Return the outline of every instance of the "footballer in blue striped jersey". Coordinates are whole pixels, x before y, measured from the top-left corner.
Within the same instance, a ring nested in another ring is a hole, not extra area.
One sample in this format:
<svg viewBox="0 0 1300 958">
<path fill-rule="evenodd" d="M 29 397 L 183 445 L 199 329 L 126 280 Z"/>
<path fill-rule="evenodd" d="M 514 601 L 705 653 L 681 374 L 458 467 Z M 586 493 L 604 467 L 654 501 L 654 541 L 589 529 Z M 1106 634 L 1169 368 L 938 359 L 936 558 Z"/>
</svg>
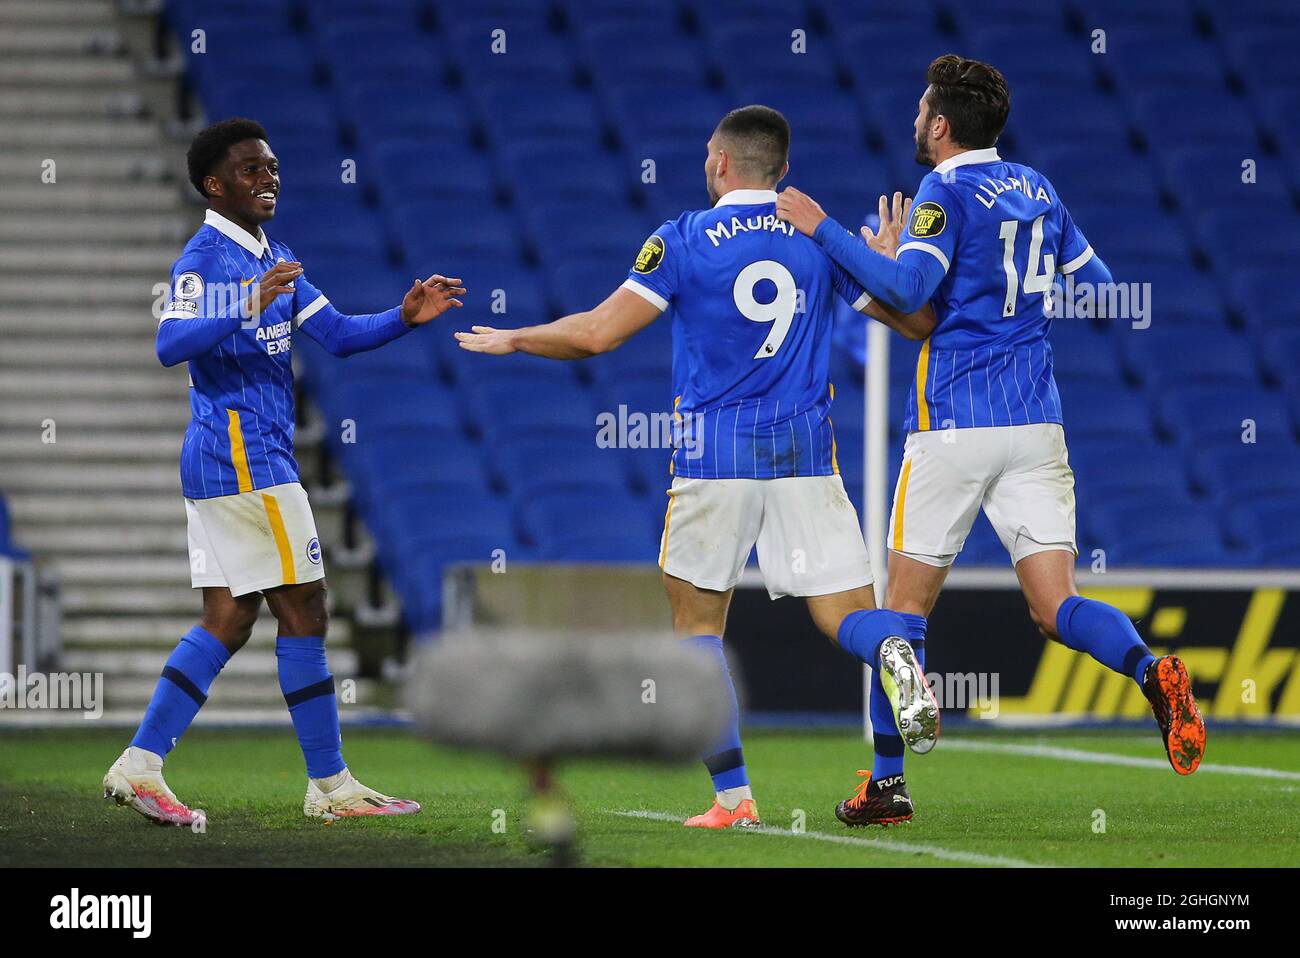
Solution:
<svg viewBox="0 0 1300 958">
<path fill-rule="evenodd" d="M 981 507 L 1010 555 L 1034 622 L 1044 634 L 1134 679 L 1151 701 L 1170 763 L 1180 775 L 1195 771 L 1204 749 L 1205 728 L 1191 694 L 1185 666 L 1173 656 L 1155 658 L 1122 611 L 1099 601 L 1080 597 L 1075 586 L 1075 483 L 1069 464 L 1048 336 L 1058 275 L 1069 274 L 1076 287 L 1110 285 L 1111 277 L 1043 173 L 1000 157 L 995 145 L 1010 111 L 1010 92 L 999 70 L 987 64 L 948 54 L 930 63 L 914 126 L 917 161 L 932 168 L 918 187 L 908 225 L 892 260 L 854 241 L 808 197 L 794 189 L 783 192 L 777 212 L 801 232 L 813 238 L 870 293 L 899 310 L 912 310 L 929 302 L 938 322 L 922 347 L 906 414 L 907 440 L 891 518 L 888 607 L 917 618 L 918 636 Z M 875 793 L 869 786 L 866 800 L 841 804 L 841 818 L 869 817 Z"/>
<path fill-rule="evenodd" d="M 415 282 L 399 306 L 371 315 L 342 315 L 308 279 L 289 247 L 268 237 L 261 226 L 274 216 L 280 189 L 279 166 L 259 123 L 231 118 L 199 132 L 187 155 L 191 182 L 208 203 L 205 221 L 172 268 L 170 300 L 162 313 L 157 336 L 157 356 L 165 366 L 189 362 L 191 419 L 181 448 L 180 473 L 187 516 L 192 585 L 203 590 L 203 614 L 169 658 L 136 736 L 104 777 L 104 794 L 160 823 L 193 824 L 194 814 L 166 787 L 162 764 L 204 703 L 215 676 L 248 639 L 264 599 L 278 621 L 277 659 L 280 684 L 304 754 L 308 778 L 304 814 L 320 818 L 417 812 L 419 804 L 383 795 L 353 779 L 342 758 L 336 697 L 325 654 L 326 608 L 322 551 L 293 452 L 295 416 L 291 359 L 292 336 L 300 331 L 339 357 L 382 346 L 460 304 L 460 280 L 439 275 Z"/>
<path fill-rule="evenodd" d="M 674 410 L 679 424 L 659 558 L 676 632 L 727 668 L 721 641 L 731 594 L 754 547 L 770 594 L 805 596 L 816 624 L 832 641 L 895 677 L 893 703 L 914 750 L 928 750 L 937 734 L 938 707 L 923 681 L 901 617 L 875 607 L 870 567 L 857 516 L 838 474 L 831 423 L 830 351 L 835 297 L 916 340 L 929 334 L 935 317 L 926 305 L 904 314 L 875 303 L 818 245 L 775 217 L 776 185 L 787 173 L 790 127 L 779 112 L 759 105 L 733 110 L 721 121 L 706 146 L 705 178 L 711 205 L 666 223 L 645 241 L 623 284 L 596 308 L 548 324 L 509 331 L 480 327 L 456 335 L 463 348 L 497 355 L 519 351 L 556 359 L 582 358 L 614 349 L 672 307 Z M 690 827 L 748 827 L 759 822 L 741 749 L 734 693 L 728 731 L 704 759 L 715 786 L 715 802 L 707 812 L 686 821 Z M 902 224 L 875 239 L 891 252 Z"/>
</svg>

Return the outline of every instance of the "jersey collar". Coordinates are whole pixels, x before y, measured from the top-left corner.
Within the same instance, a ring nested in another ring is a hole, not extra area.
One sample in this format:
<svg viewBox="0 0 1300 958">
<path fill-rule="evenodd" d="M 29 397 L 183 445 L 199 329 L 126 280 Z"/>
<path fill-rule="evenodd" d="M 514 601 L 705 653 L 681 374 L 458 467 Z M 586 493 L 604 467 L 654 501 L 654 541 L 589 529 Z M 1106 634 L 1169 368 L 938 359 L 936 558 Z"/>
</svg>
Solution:
<svg viewBox="0 0 1300 958">
<path fill-rule="evenodd" d="M 714 208 L 733 205 L 753 205 L 774 204 L 777 200 L 777 193 L 773 190 L 737 189 L 724 194 L 715 204 Z"/>
<path fill-rule="evenodd" d="M 934 172 L 942 174 L 960 166 L 995 162 L 1000 160 L 996 147 L 991 147 L 986 149 L 968 150 L 950 157 L 934 167 Z"/>
<path fill-rule="evenodd" d="M 259 227 L 259 236 L 260 242 L 252 237 L 248 232 L 212 209 L 208 209 L 205 216 L 205 224 L 212 227 L 259 259 L 267 255 L 270 251 L 269 243 L 264 232 Z"/>
</svg>

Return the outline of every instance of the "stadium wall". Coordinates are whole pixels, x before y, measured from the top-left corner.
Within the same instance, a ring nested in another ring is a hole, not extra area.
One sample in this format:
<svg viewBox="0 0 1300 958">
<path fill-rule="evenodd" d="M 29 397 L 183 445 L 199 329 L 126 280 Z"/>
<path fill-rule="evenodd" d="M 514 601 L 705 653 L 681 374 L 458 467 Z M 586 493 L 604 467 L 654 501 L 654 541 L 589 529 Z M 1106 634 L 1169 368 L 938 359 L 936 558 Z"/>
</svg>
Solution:
<svg viewBox="0 0 1300 958">
<path fill-rule="evenodd" d="M 1187 662 L 1203 712 L 1210 721 L 1300 725 L 1300 572 L 1143 570 L 1080 575 L 1080 591 L 1123 609 L 1155 653 L 1175 652 Z M 1135 683 L 1040 635 L 1030 621 L 1013 572 L 1008 569 L 956 569 L 929 622 L 927 663 L 947 720 L 987 721 L 1005 725 L 1105 724 L 1149 721 L 1149 707 Z M 862 671 L 815 629 L 802 602 L 789 599 L 770 602 L 757 570 L 750 570 L 737 588 L 728 622 L 727 646 L 745 687 L 747 712 L 757 721 L 860 722 L 862 702 Z M 448 626 L 481 623 L 530 627 L 669 628 L 658 569 L 634 566 L 515 566 L 504 576 L 481 568 L 458 568 L 447 576 Z"/>
</svg>

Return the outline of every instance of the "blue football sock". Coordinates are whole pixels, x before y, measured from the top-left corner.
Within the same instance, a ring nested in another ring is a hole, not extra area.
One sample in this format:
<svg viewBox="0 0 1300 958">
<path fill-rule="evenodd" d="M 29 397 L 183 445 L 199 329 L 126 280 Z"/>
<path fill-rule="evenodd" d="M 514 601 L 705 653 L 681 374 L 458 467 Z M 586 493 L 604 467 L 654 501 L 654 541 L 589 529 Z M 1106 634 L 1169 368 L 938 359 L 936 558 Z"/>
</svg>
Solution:
<svg viewBox="0 0 1300 958">
<path fill-rule="evenodd" d="M 312 778 L 325 778 L 339 773 L 346 767 L 342 757 L 338 709 L 333 677 L 327 669 L 324 637 L 282 637 L 277 637 L 276 648 L 279 680 L 306 763 L 308 775 Z"/>
<path fill-rule="evenodd" d="M 1058 611 L 1056 621 L 1057 632 L 1063 643 L 1069 648 L 1086 653 L 1112 670 L 1133 677 L 1140 686 L 1146 669 L 1155 657 L 1141 639 L 1128 616 L 1115 607 L 1095 600 L 1074 596 L 1065 599 Z"/>
<path fill-rule="evenodd" d="M 873 730 L 873 743 L 874 755 L 871 780 L 878 782 L 903 772 L 906 751 L 903 739 L 898 734 L 893 712 L 880 680 L 880 670 L 878 664 L 873 662 L 873 666 L 869 699 L 869 709 Z M 923 672 L 925 667 L 924 652 L 927 619 L 922 616 L 900 612 L 898 616 L 906 630 L 901 634 L 910 642 Z"/>
<path fill-rule="evenodd" d="M 739 724 L 739 706 L 720 637 L 708 635 L 692 636 L 685 641 L 713 656 L 721 670 L 728 696 L 729 712 L 728 724 L 720 741 L 703 756 L 703 760 L 712 778 L 716 792 L 747 785 L 749 781 L 742 751 Z"/>
<path fill-rule="evenodd" d="M 869 697 L 869 712 L 872 725 L 874 757 L 872 768 L 872 781 L 877 782 L 904 772 L 905 743 L 898 733 L 893 711 L 880 679 L 881 670 L 878 664 L 872 670 Z"/>
<path fill-rule="evenodd" d="M 217 638 L 197 624 L 181 640 L 166 662 L 161 677 L 131 744 L 165 757 L 175 746 L 205 702 L 212 682 L 230 658 L 230 654 Z"/>
<path fill-rule="evenodd" d="M 856 610 L 845 617 L 838 630 L 838 642 L 841 647 L 873 669 L 877 667 L 880 647 L 884 640 L 890 636 L 907 637 L 907 627 L 901 615 L 886 609 Z"/>
<path fill-rule="evenodd" d="M 924 672 L 925 669 L 925 642 L 927 626 L 927 621 L 926 617 L 909 613 L 900 613 L 900 617 L 904 622 L 907 628 L 907 638 L 915 653 L 919 664 Z"/>
</svg>

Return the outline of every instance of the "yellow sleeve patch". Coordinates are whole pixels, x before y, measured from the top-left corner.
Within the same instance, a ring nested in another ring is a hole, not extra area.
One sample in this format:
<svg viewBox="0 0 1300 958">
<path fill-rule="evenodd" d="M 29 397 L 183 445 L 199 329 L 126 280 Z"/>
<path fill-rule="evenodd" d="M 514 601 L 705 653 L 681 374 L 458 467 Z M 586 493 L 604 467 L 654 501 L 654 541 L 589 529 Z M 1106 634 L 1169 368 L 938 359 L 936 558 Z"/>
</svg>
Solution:
<svg viewBox="0 0 1300 958">
<path fill-rule="evenodd" d="M 665 246 L 663 240 L 658 235 L 651 235 L 645 242 L 638 254 L 633 269 L 637 274 L 648 274 L 658 268 L 662 261 L 665 253 Z"/>
<path fill-rule="evenodd" d="M 911 235 L 921 238 L 931 238 L 939 235 L 946 226 L 946 211 L 937 203 L 927 201 L 916 206 L 912 210 L 909 231 Z"/>
</svg>

